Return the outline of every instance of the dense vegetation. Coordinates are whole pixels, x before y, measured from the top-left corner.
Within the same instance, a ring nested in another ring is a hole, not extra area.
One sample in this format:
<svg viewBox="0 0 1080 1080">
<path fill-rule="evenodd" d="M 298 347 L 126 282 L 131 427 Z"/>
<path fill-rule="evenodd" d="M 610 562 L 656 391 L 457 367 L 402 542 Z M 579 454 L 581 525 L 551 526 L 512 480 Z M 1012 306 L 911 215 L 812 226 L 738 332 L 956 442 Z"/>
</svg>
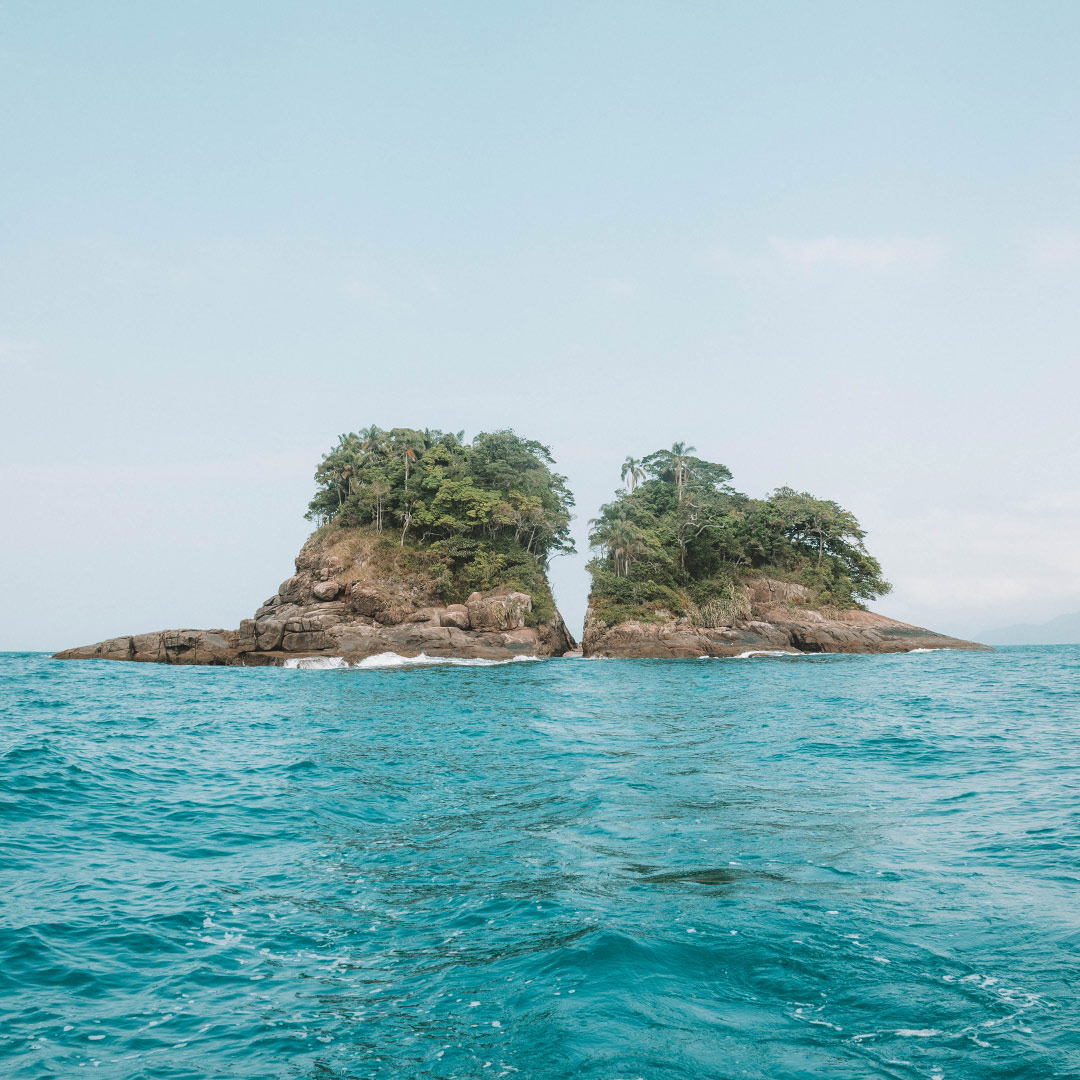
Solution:
<svg viewBox="0 0 1080 1080">
<path fill-rule="evenodd" d="M 564 478 L 553 471 L 552 455 L 548 447 L 507 430 L 479 434 L 468 444 L 462 433 L 396 428 L 386 431 L 374 426 L 342 436 L 316 469 L 317 490 L 306 516 L 325 527 L 362 527 L 378 535 L 384 546 L 400 549 L 394 556 L 396 566 L 406 559 L 431 574 L 443 601 L 457 600 L 472 591 L 510 584 L 531 594 L 538 618 L 553 612 L 545 571 L 551 555 L 575 550 L 569 531 L 573 501 Z"/>
<path fill-rule="evenodd" d="M 731 487 L 732 474 L 726 466 L 696 458 L 694 448 L 679 443 L 641 459 L 627 458 L 621 471 L 625 486 L 592 523 L 590 543 L 599 553 L 590 563 L 593 615 L 610 623 L 629 618 L 649 619 L 664 611 L 692 617 L 699 625 L 719 625 L 743 614 L 741 592 L 735 587 L 740 578 L 758 574 L 803 583 L 815 590 L 822 603 L 849 608 L 889 591 L 878 562 L 865 550 L 864 533 L 854 515 L 837 504 L 783 486 L 764 499 L 750 498 Z"/>
</svg>

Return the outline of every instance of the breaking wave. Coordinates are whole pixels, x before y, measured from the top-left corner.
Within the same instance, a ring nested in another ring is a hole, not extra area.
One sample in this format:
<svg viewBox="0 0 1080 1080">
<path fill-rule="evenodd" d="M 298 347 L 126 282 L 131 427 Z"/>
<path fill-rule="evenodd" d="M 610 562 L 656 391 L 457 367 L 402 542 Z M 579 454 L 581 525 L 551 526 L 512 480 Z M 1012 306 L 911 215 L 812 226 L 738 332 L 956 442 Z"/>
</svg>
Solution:
<svg viewBox="0 0 1080 1080">
<path fill-rule="evenodd" d="M 342 656 L 290 658 L 284 662 L 283 667 L 290 669 L 319 670 L 354 669 L 383 669 L 404 667 L 436 665 L 466 667 L 482 667 L 499 666 L 519 662 L 540 661 L 539 657 L 519 655 L 504 660 L 432 656 L 422 653 L 414 657 L 408 657 L 392 652 L 384 652 L 350 664 Z"/>
<path fill-rule="evenodd" d="M 726 657 L 713 657 L 705 655 L 698 658 L 704 660 L 719 659 L 745 659 L 759 657 L 798 657 L 811 654 L 805 654 L 795 650 L 748 650 L 741 653 Z"/>
</svg>

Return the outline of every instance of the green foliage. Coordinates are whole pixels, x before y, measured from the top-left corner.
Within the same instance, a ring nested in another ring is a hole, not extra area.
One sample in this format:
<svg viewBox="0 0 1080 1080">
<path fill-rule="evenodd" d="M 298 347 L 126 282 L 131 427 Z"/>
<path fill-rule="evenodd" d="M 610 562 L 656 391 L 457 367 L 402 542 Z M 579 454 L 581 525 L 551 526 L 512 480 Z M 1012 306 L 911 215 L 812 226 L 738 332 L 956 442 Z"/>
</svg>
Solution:
<svg viewBox="0 0 1080 1080">
<path fill-rule="evenodd" d="M 397 428 L 386 431 L 374 426 L 341 436 L 316 469 L 317 490 L 305 516 L 322 524 L 367 528 L 413 554 L 439 583 L 444 601 L 500 585 L 514 585 L 534 596 L 533 620 L 555 613 L 545 573 L 551 555 L 575 550 L 569 530 L 573 500 L 564 477 L 554 472 L 550 448 L 508 430 L 480 434 L 469 444 L 462 433 Z"/>
<path fill-rule="evenodd" d="M 737 580 L 757 573 L 803 583 L 815 591 L 822 603 L 843 607 L 853 607 L 890 591 L 880 565 L 864 548 L 865 533 L 854 516 L 837 504 L 783 486 L 763 500 L 749 498 L 731 488 L 732 473 L 726 466 L 694 457 L 694 448 L 678 442 L 669 450 L 656 451 L 640 461 L 629 457 L 622 468 L 625 486 L 591 523 L 590 544 L 598 553 L 591 563 L 593 615 L 607 622 L 686 615 L 700 625 L 723 625 L 745 614 Z M 635 474 L 641 468 L 647 479 Z"/>
</svg>

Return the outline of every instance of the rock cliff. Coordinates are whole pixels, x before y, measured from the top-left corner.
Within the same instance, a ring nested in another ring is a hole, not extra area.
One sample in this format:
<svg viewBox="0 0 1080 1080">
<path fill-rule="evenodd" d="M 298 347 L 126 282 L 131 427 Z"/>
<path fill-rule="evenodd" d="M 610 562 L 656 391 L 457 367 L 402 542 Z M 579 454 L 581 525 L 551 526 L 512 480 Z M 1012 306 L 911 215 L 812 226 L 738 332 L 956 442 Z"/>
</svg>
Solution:
<svg viewBox="0 0 1080 1080">
<path fill-rule="evenodd" d="M 361 530 L 339 530 L 327 536 L 315 533 L 296 558 L 296 573 L 281 584 L 275 594 L 235 630 L 171 630 L 121 637 L 56 653 L 59 659 L 106 659 L 164 663 L 256 666 L 282 665 L 291 658 L 339 656 L 353 662 L 388 651 L 405 656 L 427 655 L 451 658 L 509 659 L 518 656 L 558 656 L 576 647 L 558 611 L 545 618 L 533 617 L 533 596 L 506 586 L 469 595 L 462 604 L 439 604 L 433 601 L 434 582 L 421 570 L 389 572 L 375 538 Z"/>
<path fill-rule="evenodd" d="M 863 610 L 814 607 L 814 593 L 805 586 L 760 577 L 743 583 L 726 617 L 709 620 L 715 625 L 702 626 L 687 618 L 660 617 L 655 621 L 624 621 L 610 625 L 596 618 L 591 609 L 587 616 L 583 642 L 584 656 L 648 658 L 726 657 L 754 651 L 782 651 L 796 653 L 890 653 L 926 649 L 986 650 L 988 646 L 949 637 Z"/>
</svg>

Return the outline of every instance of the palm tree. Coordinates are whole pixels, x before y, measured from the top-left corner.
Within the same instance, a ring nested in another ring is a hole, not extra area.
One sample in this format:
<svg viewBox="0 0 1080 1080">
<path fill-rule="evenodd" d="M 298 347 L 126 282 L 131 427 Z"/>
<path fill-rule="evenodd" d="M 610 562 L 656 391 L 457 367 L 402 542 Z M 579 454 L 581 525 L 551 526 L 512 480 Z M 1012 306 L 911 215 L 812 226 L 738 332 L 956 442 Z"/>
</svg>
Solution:
<svg viewBox="0 0 1080 1080">
<path fill-rule="evenodd" d="M 622 481 L 627 484 L 628 490 L 632 494 L 645 475 L 642 460 L 627 456 L 622 466 L 621 475 Z"/>
<path fill-rule="evenodd" d="M 616 576 L 627 576 L 634 557 L 645 550 L 645 544 L 641 533 L 633 523 L 624 518 L 618 518 L 605 524 L 602 542 L 611 555 L 613 567 Z"/>
<path fill-rule="evenodd" d="M 395 440 L 397 451 L 402 457 L 404 465 L 404 493 L 406 501 L 408 496 L 408 483 L 411 463 L 417 461 L 425 449 L 424 438 L 417 433 L 406 433 L 399 439 Z"/>
<path fill-rule="evenodd" d="M 680 505 L 683 499 L 683 487 L 689 472 L 689 466 L 696 448 L 687 445 L 683 442 L 675 442 L 669 450 L 662 450 L 649 455 L 645 462 L 652 472 L 658 475 L 672 472 L 676 484 Z"/>
<path fill-rule="evenodd" d="M 361 429 L 358 434 L 359 448 L 364 454 L 370 455 L 374 458 L 380 456 L 385 450 L 386 445 L 385 432 L 375 425 L 371 425 L 367 428 Z"/>
<path fill-rule="evenodd" d="M 683 485 L 686 477 L 690 457 L 697 449 L 682 442 L 677 442 L 672 445 L 670 452 L 672 465 L 674 469 L 677 489 L 680 503 L 682 500 Z"/>
<path fill-rule="evenodd" d="M 383 528 L 383 520 L 385 508 L 385 501 L 390 493 L 390 487 L 384 479 L 376 478 L 371 483 L 368 488 L 371 499 L 371 512 L 377 531 L 381 532 Z"/>
</svg>

